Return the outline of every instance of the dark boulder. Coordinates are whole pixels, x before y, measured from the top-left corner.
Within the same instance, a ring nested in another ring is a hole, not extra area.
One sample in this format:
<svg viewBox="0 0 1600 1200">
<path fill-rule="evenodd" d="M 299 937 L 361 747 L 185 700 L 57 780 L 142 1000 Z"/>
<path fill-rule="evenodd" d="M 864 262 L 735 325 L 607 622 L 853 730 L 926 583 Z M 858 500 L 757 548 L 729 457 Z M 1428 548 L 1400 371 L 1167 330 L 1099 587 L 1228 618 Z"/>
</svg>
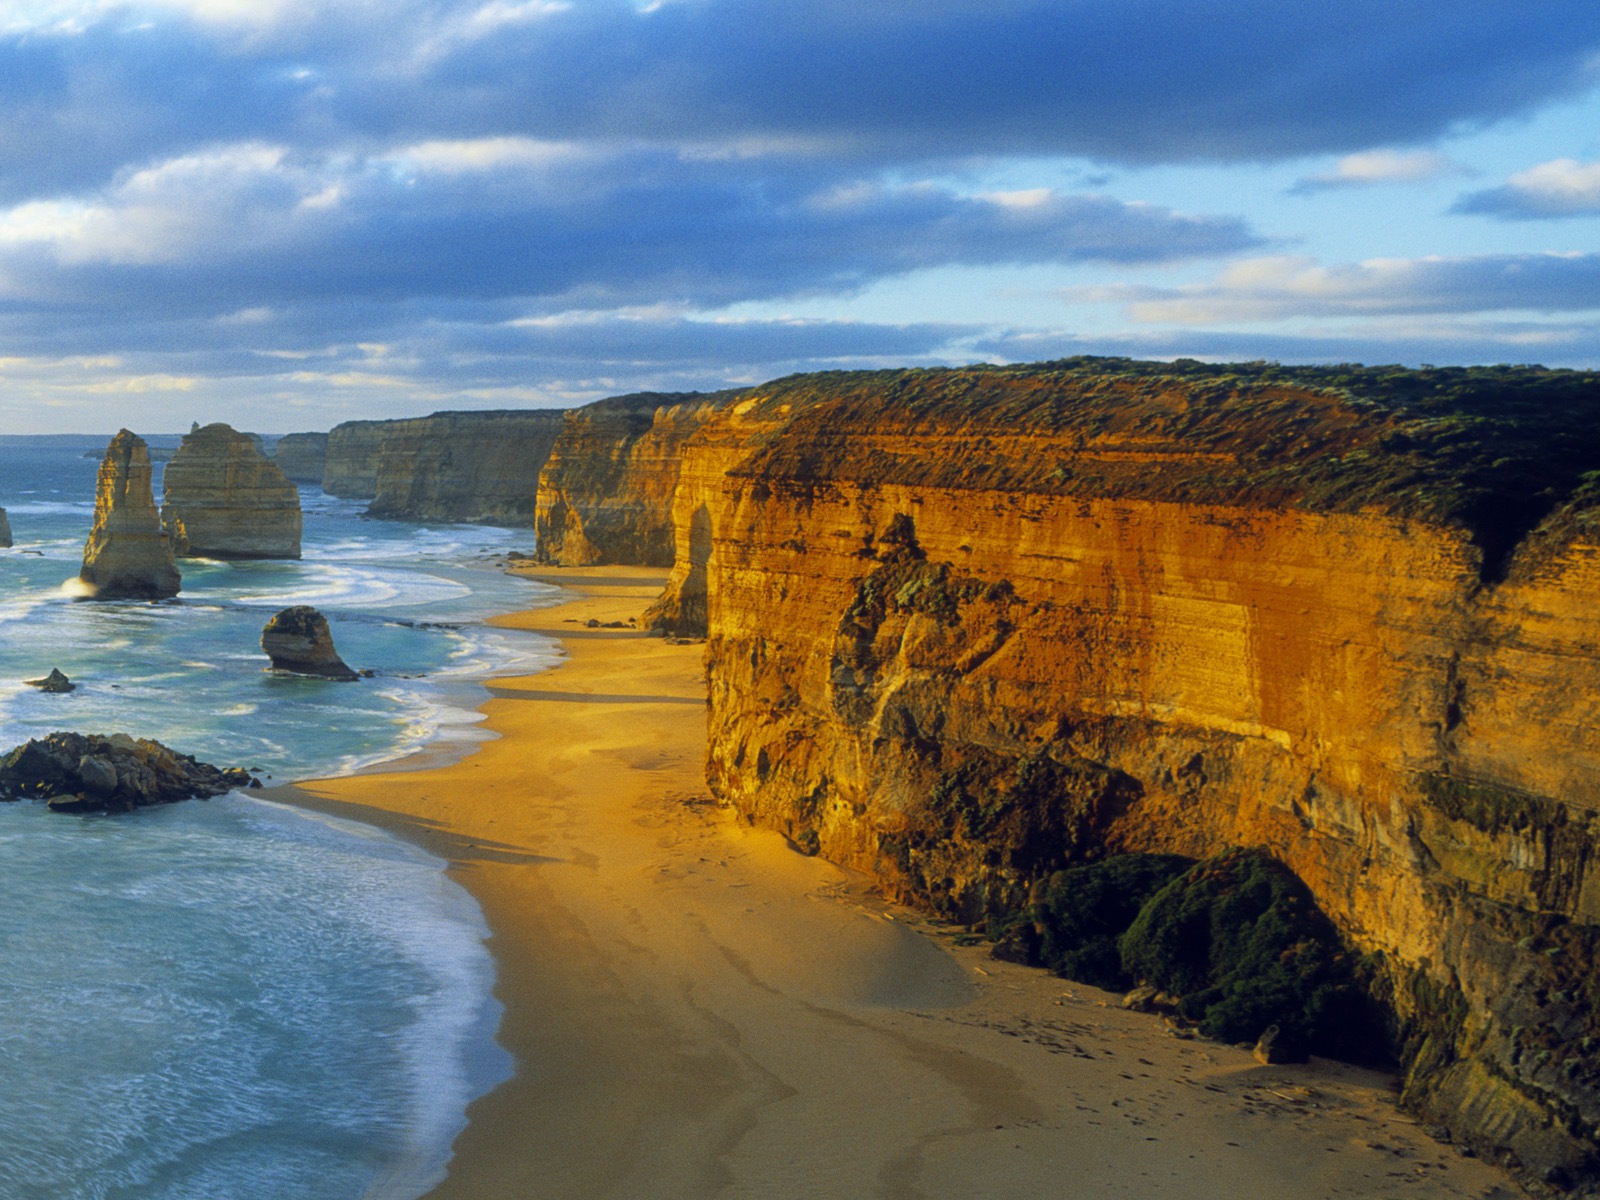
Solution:
<svg viewBox="0 0 1600 1200">
<path fill-rule="evenodd" d="M 136 739 L 122 733 L 107 736 L 57 732 L 16 747 L 0 759 L 0 800 L 12 801 L 26 798 L 45 799 L 53 810 L 70 812 L 121 811 L 198 797 L 216 796 L 235 788 L 260 785 L 247 771 L 235 768 L 219 768 L 179 753 L 151 739 Z"/>
<path fill-rule="evenodd" d="M 76 689 L 76 685 L 58 669 L 53 668 L 47 677 L 23 681 L 28 685 L 49 693 L 69 693 Z"/>
<path fill-rule="evenodd" d="M 301 605 L 280 610 L 264 627 L 260 645 L 270 658 L 270 669 L 337 680 L 354 680 L 360 677 L 337 654 L 326 618 L 313 607 Z"/>
</svg>

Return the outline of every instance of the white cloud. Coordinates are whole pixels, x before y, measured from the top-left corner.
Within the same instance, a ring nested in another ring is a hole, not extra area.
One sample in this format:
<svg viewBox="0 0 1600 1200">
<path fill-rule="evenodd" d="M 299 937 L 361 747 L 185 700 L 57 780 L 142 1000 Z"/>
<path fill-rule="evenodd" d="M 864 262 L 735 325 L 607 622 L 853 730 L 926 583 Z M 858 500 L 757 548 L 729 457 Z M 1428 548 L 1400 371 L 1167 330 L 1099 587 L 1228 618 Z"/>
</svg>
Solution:
<svg viewBox="0 0 1600 1200">
<path fill-rule="evenodd" d="M 417 170 L 449 174 L 479 172 L 511 167 L 532 168 L 584 157 L 586 152 L 572 143 L 545 141 L 516 136 L 496 136 L 471 139 L 432 140 L 405 147 L 385 156 L 386 161 Z"/>
<path fill-rule="evenodd" d="M 1292 192 L 1303 193 L 1334 189 L 1425 182 L 1461 171 L 1461 167 L 1444 155 L 1430 151 L 1403 152 L 1390 149 L 1375 149 L 1345 156 L 1339 160 L 1333 171 L 1304 177 L 1293 186 Z"/>
<path fill-rule="evenodd" d="M 1600 215 L 1600 162 L 1584 163 L 1572 158 L 1561 158 L 1542 163 L 1510 176 L 1505 185 L 1466 196 L 1455 206 L 1455 211 L 1525 219 Z"/>
<path fill-rule="evenodd" d="M 1141 324 L 1204 325 L 1222 323 L 1258 323 L 1300 318 L 1371 316 L 1383 314 L 1474 313 L 1502 311 L 1585 312 L 1600 310 L 1600 254 L 1513 254 L 1458 257 L 1378 258 L 1357 263 L 1324 266 L 1312 259 L 1284 256 L 1254 258 L 1233 262 L 1212 282 L 1167 289 L 1127 286 L 1066 289 L 1061 295 L 1071 303 L 1122 303 L 1128 318 Z"/>
</svg>

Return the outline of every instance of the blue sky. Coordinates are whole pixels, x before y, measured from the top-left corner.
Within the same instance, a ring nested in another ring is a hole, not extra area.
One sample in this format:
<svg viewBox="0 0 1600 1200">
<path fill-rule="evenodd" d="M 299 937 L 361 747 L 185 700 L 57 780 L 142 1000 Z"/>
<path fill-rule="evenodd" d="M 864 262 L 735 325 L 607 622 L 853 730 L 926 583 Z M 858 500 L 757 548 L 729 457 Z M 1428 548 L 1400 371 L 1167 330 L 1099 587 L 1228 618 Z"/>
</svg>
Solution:
<svg viewBox="0 0 1600 1200">
<path fill-rule="evenodd" d="M 831 367 L 1032 360 L 1080 353 L 1412 363 L 1528 362 L 1600 368 L 1600 4 L 1547 0 L 1535 7 L 1482 0 L 1348 0 L 1314 7 L 1269 0 L 464 0 L 13 0 L 0 6 L 0 432 L 170 430 L 213 418 L 272 433 L 451 408 L 564 406 L 623 391 L 709 389 Z"/>
</svg>

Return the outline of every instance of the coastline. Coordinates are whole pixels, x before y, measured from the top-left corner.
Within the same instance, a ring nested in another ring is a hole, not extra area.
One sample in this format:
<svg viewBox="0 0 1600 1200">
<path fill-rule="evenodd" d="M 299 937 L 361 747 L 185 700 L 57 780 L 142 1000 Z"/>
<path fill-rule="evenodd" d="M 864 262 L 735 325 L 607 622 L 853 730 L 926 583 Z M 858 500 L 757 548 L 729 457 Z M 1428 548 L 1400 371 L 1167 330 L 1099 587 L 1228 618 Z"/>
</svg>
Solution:
<svg viewBox="0 0 1600 1200">
<path fill-rule="evenodd" d="M 1234 1200 L 1238 1195 L 1516 1197 L 1504 1173 L 1436 1143 L 1393 1106 L 1389 1076 L 1332 1063 L 1263 1067 L 1239 1049 L 1171 1036 L 1155 1018 L 1123 1011 L 1112 995 L 989 958 L 983 946 L 958 946 L 956 931 L 879 900 L 865 878 L 796 852 L 778 834 L 752 829 L 709 802 L 702 774 L 705 748 L 703 648 L 581 623 L 636 617 L 659 590 L 667 572 L 633 568 L 517 569 L 518 574 L 564 587 L 566 601 L 493 621 L 558 638 L 566 657 L 539 675 L 494 679 L 484 727 L 499 735 L 444 763 L 400 761 L 357 775 L 272 788 L 270 797 L 379 825 L 432 849 L 483 906 L 504 1010 L 498 1039 L 516 1061 L 515 1077 L 473 1102 L 446 1179 L 430 1198 L 729 1196 L 915 1198 L 1164 1195 Z"/>
</svg>

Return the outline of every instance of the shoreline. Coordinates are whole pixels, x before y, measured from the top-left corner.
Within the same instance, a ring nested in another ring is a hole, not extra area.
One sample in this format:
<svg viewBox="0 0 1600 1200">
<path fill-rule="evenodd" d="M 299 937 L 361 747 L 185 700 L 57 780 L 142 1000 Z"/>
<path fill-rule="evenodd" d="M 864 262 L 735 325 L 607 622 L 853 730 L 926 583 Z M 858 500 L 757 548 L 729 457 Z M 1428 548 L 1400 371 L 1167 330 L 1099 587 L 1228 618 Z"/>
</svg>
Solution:
<svg viewBox="0 0 1600 1200">
<path fill-rule="evenodd" d="M 1319 1060 L 1304 1066 L 1258 1066 L 1246 1050 L 1171 1036 L 1154 1017 L 1122 1011 L 1115 996 L 991 958 L 952 928 L 878 899 L 866 878 L 798 853 L 779 834 L 751 828 L 709 801 L 703 777 L 705 730 L 703 648 L 581 623 L 637 617 L 659 590 L 667 571 L 632 568 L 535 569 L 523 564 L 514 573 L 564 588 L 564 601 L 491 621 L 555 637 L 565 657 L 541 674 L 490 679 L 481 728 L 496 734 L 448 762 L 426 762 L 429 750 L 350 776 L 271 787 L 263 796 L 377 825 L 431 849 L 483 907 L 503 1012 L 498 1040 L 516 1062 L 513 1077 L 471 1104 L 446 1177 L 429 1199 L 872 1196 L 900 1200 L 1071 1194 L 1235 1199 L 1238 1195 L 1518 1197 L 1505 1173 L 1434 1142 L 1393 1104 L 1389 1075 Z"/>
</svg>

